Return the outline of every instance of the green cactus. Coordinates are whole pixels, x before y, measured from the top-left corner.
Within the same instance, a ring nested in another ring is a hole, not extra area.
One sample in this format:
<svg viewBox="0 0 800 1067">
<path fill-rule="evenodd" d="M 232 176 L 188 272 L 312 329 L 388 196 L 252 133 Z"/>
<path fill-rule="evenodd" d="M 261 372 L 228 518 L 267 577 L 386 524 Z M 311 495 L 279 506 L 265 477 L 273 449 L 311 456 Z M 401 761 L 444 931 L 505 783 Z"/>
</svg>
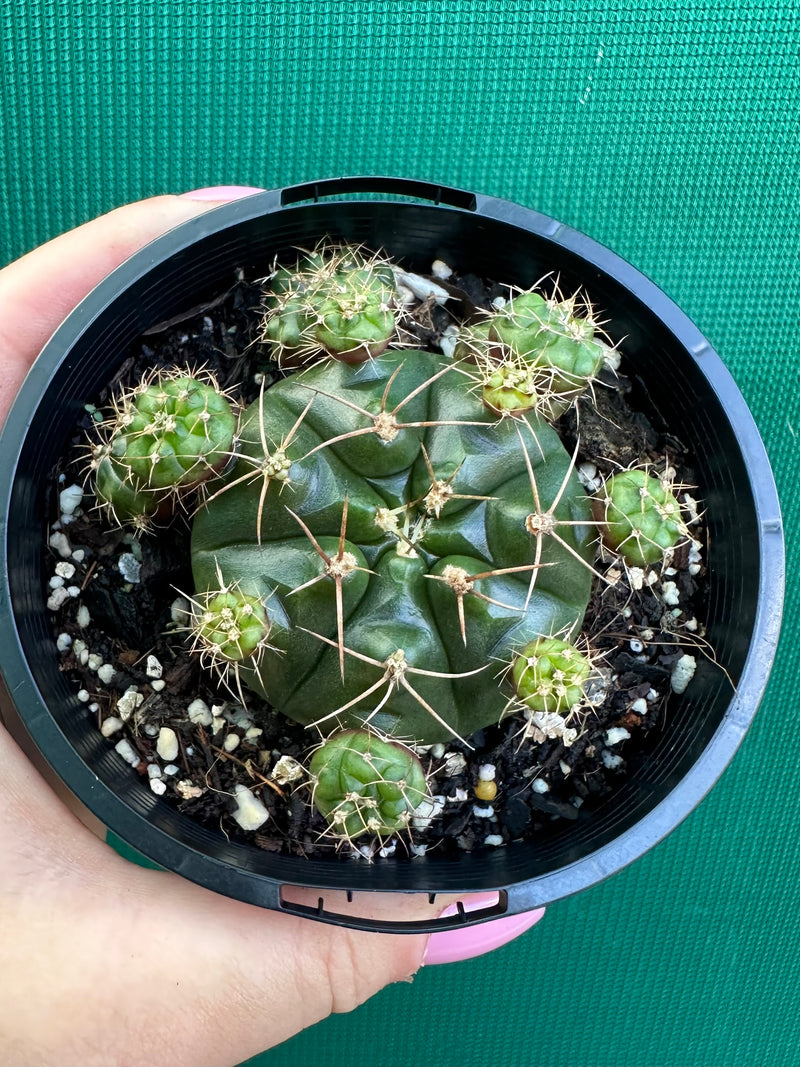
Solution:
<svg viewBox="0 0 800 1067">
<path fill-rule="evenodd" d="M 309 768 L 313 789 L 313 803 L 328 822 L 333 836 L 351 840 L 368 833 L 383 836 L 406 828 L 414 811 L 428 795 L 424 771 L 417 756 L 405 746 L 384 740 L 368 730 L 341 731 L 324 742 L 314 752 Z"/>
<path fill-rule="evenodd" d="M 606 480 L 600 502 L 603 512 L 603 540 L 610 547 L 619 552 L 628 563 L 641 567 L 658 562 L 688 534 L 679 503 L 668 486 L 642 469 L 631 469 L 615 474 Z"/>
<path fill-rule="evenodd" d="M 394 276 L 389 266 L 375 257 L 367 257 L 355 248 L 322 248 L 301 259 L 294 270 L 280 268 L 272 277 L 264 324 L 264 339 L 273 344 L 278 360 L 283 363 L 305 362 L 324 352 L 348 362 L 361 362 L 377 355 L 386 348 L 394 334 L 396 325 Z"/>
<path fill-rule="evenodd" d="M 501 717 L 510 697 L 497 677 L 497 663 L 541 634 L 578 631 L 590 594 L 593 535 L 589 502 L 555 431 L 532 413 L 520 421 L 488 415 L 463 368 L 436 354 L 417 350 L 388 352 L 359 366 L 331 360 L 278 381 L 245 411 L 240 428 L 240 458 L 198 512 L 193 524 L 192 555 L 196 588 L 203 596 L 235 586 L 267 607 L 271 640 L 256 664 L 237 662 L 238 678 L 289 717 L 324 731 L 367 725 L 385 735 L 431 743 L 468 735 Z"/>
<path fill-rule="evenodd" d="M 484 403 L 498 412 L 535 410 L 550 420 L 563 414 L 576 397 L 583 393 L 597 377 L 604 359 L 605 345 L 597 339 L 597 326 L 587 304 L 581 316 L 577 297 L 561 300 L 546 297 L 534 290 L 520 292 L 502 306 L 493 310 L 487 319 L 468 328 L 464 335 L 464 348 L 471 351 L 480 369 Z"/>
<path fill-rule="evenodd" d="M 584 700 L 584 688 L 592 669 L 590 660 L 573 645 L 561 639 L 554 638 L 540 638 L 526 645 L 514 658 L 512 664 L 512 674 L 514 685 L 520 701 L 533 711 L 565 715 Z"/>
<path fill-rule="evenodd" d="M 94 449 L 95 494 L 118 522 L 143 523 L 160 512 L 180 494 L 190 491 L 224 468 L 232 456 L 237 417 L 230 403 L 211 376 L 174 372 L 158 372 L 118 400 L 112 417 L 102 425 L 107 437 L 102 445 Z"/>
</svg>

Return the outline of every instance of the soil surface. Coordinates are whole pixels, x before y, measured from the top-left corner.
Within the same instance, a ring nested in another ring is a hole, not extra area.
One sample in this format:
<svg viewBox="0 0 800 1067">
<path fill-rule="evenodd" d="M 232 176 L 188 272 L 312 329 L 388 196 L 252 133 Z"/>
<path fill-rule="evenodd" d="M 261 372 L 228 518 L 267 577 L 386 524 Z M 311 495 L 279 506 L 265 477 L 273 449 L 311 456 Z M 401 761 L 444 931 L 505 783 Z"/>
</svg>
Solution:
<svg viewBox="0 0 800 1067">
<path fill-rule="evenodd" d="M 610 554 L 601 557 L 584 628 L 596 662 L 591 706 L 548 736 L 520 713 L 470 737 L 471 749 L 457 741 L 420 751 L 433 799 L 404 832 L 383 840 L 364 838 L 343 846 L 327 833 L 325 820 L 311 808 L 308 778 L 299 768 L 313 744 L 307 729 L 283 717 L 255 695 L 242 706 L 188 652 L 180 597 L 192 593 L 188 515 L 178 514 L 166 529 L 140 538 L 108 524 L 84 484 L 88 435 L 117 388 L 156 366 L 204 366 L 245 403 L 257 395 L 263 376 L 272 381 L 280 372 L 258 339 L 262 299 L 260 287 L 241 277 L 213 303 L 149 330 L 137 343 L 104 393 L 94 398 L 75 434 L 74 449 L 53 477 L 53 522 L 47 559 L 53 626 L 62 666 L 76 686 L 88 716 L 157 795 L 203 823 L 269 851 L 306 855 L 357 850 L 366 858 L 503 847 L 516 840 L 530 840 L 556 820 L 574 820 L 617 788 L 655 730 L 669 729 L 670 703 L 702 641 L 704 592 L 703 523 L 694 499 L 703 488 L 679 492 L 691 536 L 665 565 L 634 569 Z M 643 414 L 630 408 L 623 349 L 620 370 L 605 369 L 593 392 L 555 424 L 571 453 L 580 426 L 578 466 L 590 492 L 596 478 L 631 464 L 648 464 L 657 475 L 673 467 L 676 484 L 692 486 L 691 459 L 655 433 Z M 454 297 L 445 307 L 424 300 L 413 305 L 403 340 L 435 348 L 456 316 L 488 304 L 503 289 L 474 277 L 451 278 L 445 283 Z M 241 784 L 258 797 L 270 815 L 258 830 L 243 830 L 236 819 L 235 790 Z M 60 514 L 59 493 L 78 484 L 86 493 L 73 514 Z"/>
</svg>

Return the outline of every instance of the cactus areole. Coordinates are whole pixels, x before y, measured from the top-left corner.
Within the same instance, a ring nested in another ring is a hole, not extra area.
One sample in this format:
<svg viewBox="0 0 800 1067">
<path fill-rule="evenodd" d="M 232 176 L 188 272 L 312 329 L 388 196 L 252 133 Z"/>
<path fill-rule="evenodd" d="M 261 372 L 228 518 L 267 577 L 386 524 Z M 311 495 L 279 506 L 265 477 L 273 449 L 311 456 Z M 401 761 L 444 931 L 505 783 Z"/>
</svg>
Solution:
<svg viewBox="0 0 800 1067">
<path fill-rule="evenodd" d="M 542 635 L 577 636 L 589 600 L 594 536 L 589 502 L 556 431 L 531 411 L 521 418 L 502 418 L 485 407 L 466 366 L 423 350 L 392 350 L 357 365 L 331 359 L 285 377 L 264 391 L 242 416 L 237 464 L 209 488 L 192 526 L 192 562 L 197 596 L 206 607 L 222 591 L 258 598 L 269 619 L 268 635 L 249 656 L 228 663 L 219 645 L 214 660 L 227 682 L 263 694 L 282 714 L 325 732 L 369 726 L 389 736 L 429 744 L 469 735 L 500 718 L 516 698 L 510 670 L 515 652 Z"/>
</svg>

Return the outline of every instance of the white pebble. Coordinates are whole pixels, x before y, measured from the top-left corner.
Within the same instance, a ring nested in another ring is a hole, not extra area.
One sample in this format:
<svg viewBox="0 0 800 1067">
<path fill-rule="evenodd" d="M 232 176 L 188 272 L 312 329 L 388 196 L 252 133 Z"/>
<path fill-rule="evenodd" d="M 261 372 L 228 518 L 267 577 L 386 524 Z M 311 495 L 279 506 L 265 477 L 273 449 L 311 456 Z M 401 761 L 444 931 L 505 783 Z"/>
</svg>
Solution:
<svg viewBox="0 0 800 1067">
<path fill-rule="evenodd" d="M 549 784 L 542 778 L 535 778 L 532 783 L 532 790 L 537 793 L 542 794 L 549 792 L 550 790 Z"/>
<path fill-rule="evenodd" d="M 169 727 L 162 727 L 160 728 L 156 745 L 156 750 L 160 758 L 166 761 L 170 761 L 175 759 L 179 752 L 178 736 L 173 729 Z"/>
<path fill-rule="evenodd" d="M 144 731 L 147 736 L 151 738 L 157 737 L 159 732 L 159 727 L 156 725 L 151 723 L 144 726 Z"/>
<path fill-rule="evenodd" d="M 473 813 L 476 818 L 490 819 L 495 817 L 495 812 L 492 806 L 487 806 L 485 807 L 477 805 L 473 805 Z"/>
<path fill-rule="evenodd" d="M 73 585 L 67 586 L 68 595 L 72 598 L 76 598 L 79 596 L 81 591 L 79 586 Z"/>
<path fill-rule="evenodd" d="M 159 692 L 163 690 L 166 686 L 166 682 L 162 679 L 154 679 L 151 683 L 152 689 Z"/>
<path fill-rule="evenodd" d="M 85 558 L 85 549 L 75 549 L 71 554 L 71 558 L 77 563 L 82 563 Z"/>
<path fill-rule="evenodd" d="M 502 836 L 497 834 L 486 835 L 484 841 L 484 845 L 492 847 L 498 847 L 503 845 L 504 843 Z"/>
<path fill-rule="evenodd" d="M 628 575 L 632 590 L 642 590 L 644 583 L 645 573 L 643 569 L 633 566 L 628 568 Z"/>
<path fill-rule="evenodd" d="M 234 793 L 238 809 L 232 814 L 235 820 L 243 830 L 256 830 L 268 819 L 269 815 L 267 810 L 262 801 L 258 798 L 243 784 L 239 783 L 235 786 Z"/>
<path fill-rule="evenodd" d="M 49 588 L 54 590 L 62 587 L 65 585 L 65 581 L 63 577 L 56 575 L 49 579 Z"/>
<path fill-rule="evenodd" d="M 413 825 L 418 829 L 426 829 L 435 817 L 439 815 L 445 806 L 445 798 L 441 795 L 436 795 L 424 798 L 418 806 L 413 811 Z"/>
<path fill-rule="evenodd" d="M 55 574 L 64 579 L 70 579 L 74 576 L 76 568 L 72 563 L 65 561 L 61 561 L 55 565 Z"/>
<path fill-rule="evenodd" d="M 126 582 L 133 584 L 139 583 L 141 572 L 141 564 L 132 553 L 123 553 L 118 560 L 118 568 Z"/>
<path fill-rule="evenodd" d="M 496 770 L 495 765 L 489 764 L 479 766 L 478 771 L 478 778 L 482 781 L 494 781 L 495 779 Z"/>
<path fill-rule="evenodd" d="M 142 703 L 144 699 L 143 695 L 137 691 L 136 687 L 130 686 L 117 702 L 117 710 L 123 721 L 127 721 L 130 717 Z"/>
<path fill-rule="evenodd" d="M 151 791 L 157 795 L 165 795 L 167 788 L 167 784 L 162 779 L 156 778 L 151 778 L 149 783 Z"/>
<path fill-rule="evenodd" d="M 676 606 L 680 600 L 679 592 L 677 586 L 674 582 L 669 581 L 662 584 L 662 598 L 665 604 L 669 606 Z"/>
<path fill-rule="evenodd" d="M 609 746 L 613 746 L 631 737 L 630 733 L 625 727 L 613 727 L 605 732 L 605 743 Z"/>
<path fill-rule="evenodd" d="M 561 770 L 565 777 L 570 775 L 572 770 L 570 766 L 562 760 L 558 762 Z"/>
<path fill-rule="evenodd" d="M 457 788 L 452 796 L 447 796 L 447 801 L 450 803 L 462 803 L 466 801 L 469 795 L 466 789 L 461 788 Z"/>
<path fill-rule="evenodd" d="M 115 745 L 115 749 L 124 760 L 136 768 L 140 764 L 141 760 L 139 755 L 127 739 L 123 739 Z"/>
<path fill-rule="evenodd" d="M 90 699 L 90 695 L 88 691 L 84 689 L 80 689 L 77 694 L 77 697 L 81 702 L 88 703 Z"/>
<path fill-rule="evenodd" d="M 64 632 L 58 635 L 56 643 L 57 649 L 61 652 L 63 652 L 70 648 L 72 644 L 72 638 L 68 633 Z"/>
<path fill-rule="evenodd" d="M 98 713 L 100 709 L 100 705 L 96 702 L 92 702 L 89 706 L 89 710 L 94 714 Z"/>
<path fill-rule="evenodd" d="M 228 733 L 224 739 L 222 748 L 227 752 L 233 752 L 239 745 L 241 740 L 238 734 L 234 733 Z"/>
<path fill-rule="evenodd" d="M 49 546 L 60 556 L 64 559 L 68 559 L 72 555 L 72 550 L 68 539 L 64 533 L 56 532 L 49 537 Z"/>
<path fill-rule="evenodd" d="M 48 598 L 47 603 L 47 609 L 54 612 L 59 610 L 69 598 L 69 594 L 63 586 L 54 589 Z"/>
<path fill-rule="evenodd" d="M 115 716 L 110 716 L 104 720 L 100 728 L 102 735 L 107 738 L 122 729 L 123 723 L 121 719 Z"/>
<path fill-rule="evenodd" d="M 103 664 L 103 657 L 96 653 L 91 653 L 88 657 L 87 665 L 89 669 L 96 672 Z"/>
<path fill-rule="evenodd" d="M 392 839 L 392 841 L 387 845 L 382 846 L 379 850 L 379 855 L 383 858 L 387 858 L 391 856 L 395 853 L 397 845 L 396 839 Z"/>
<path fill-rule="evenodd" d="M 245 739 L 250 741 L 254 741 L 258 738 L 263 734 L 263 729 L 258 727 L 253 726 L 245 730 Z"/>
<path fill-rule="evenodd" d="M 631 705 L 630 710 L 639 715 L 645 715 L 648 710 L 647 700 L 643 698 L 636 698 Z"/>
<path fill-rule="evenodd" d="M 620 755 L 608 752 L 606 749 L 602 753 L 602 760 L 605 766 L 609 769 L 615 769 L 623 763 L 623 759 Z"/>
<path fill-rule="evenodd" d="M 303 767 L 297 760 L 290 756 L 286 755 L 282 755 L 276 762 L 269 776 L 280 785 L 284 785 L 296 780 L 302 778 L 305 773 Z"/>
<path fill-rule="evenodd" d="M 442 767 L 442 772 L 445 776 L 452 777 L 461 773 L 466 768 L 466 759 L 463 753 L 457 752 L 449 754 Z"/>
<path fill-rule="evenodd" d="M 161 679 L 163 672 L 163 667 L 159 660 L 153 655 L 148 655 L 146 665 L 145 672 L 148 678 L 155 679 Z"/>
<path fill-rule="evenodd" d="M 690 655 L 685 654 L 678 660 L 673 668 L 670 679 L 670 684 L 673 691 L 677 694 L 681 694 L 685 691 L 693 677 L 696 669 L 696 658 Z"/>
<path fill-rule="evenodd" d="M 60 492 L 59 499 L 60 510 L 63 517 L 68 516 L 72 516 L 82 502 L 83 494 L 82 488 L 77 483 L 67 487 Z"/>
<path fill-rule="evenodd" d="M 635 639 L 631 639 L 629 643 L 630 650 L 634 653 L 637 654 L 642 652 L 644 647 L 642 641 Z"/>
<path fill-rule="evenodd" d="M 421 857 L 425 855 L 427 851 L 428 845 L 410 843 L 410 850 L 413 855 L 417 857 Z"/>
<path fill-rule="evenodd" d="M 83 648 L 78 655 L 78 659 L 82 666 L 86 666 L 90 655 L 88 649 Z"/>
<path fill-rule="evenodd" d="M 434 743 L 430 748 L 430 753 L 433 758 L 439 759 L 443 756 L 445 752 L 445 748 L 444 744 L 440 743 Z"/>
<path fill-rule="evenodd" d="M 411 291 L 417 299 L 423 301 L 432 297 L 437 304 L 443 304 L 450 299 L 450 294 L 439 285 L 422 276 L 404 271 L 399 268 L 395 267 L 394 272 L 398 285 Z"/>
<path fill-rule="evenodd" d="M 176 765 L 171 763 L 163 766 L 163 774 L 167 776 L 173 776 L 179 773 L 179 767 Z"/>
<path fill-rule="evenodd" d="M 188 600 L 183 597 L 178 597 L 172 602 L 170 611 L 172 623 L 177 626 L 185 625 L 191 613 L 191 606 Z"/>
<path fill-rule="evenodd" d="M 697 631 L 698 627 L 698 622 L 696 618 L 692 617 L 684 623 L 685 629 L 693 632 Z"/>
<path fill-rule="evenodd" d="M 179 796 L 184 800 L 195 799 L 203 795 L 204 789 L 193 783 L 189 778 L 176 783 L 176 790 Z"/>
<path fill-rule="evenodd" d="M 452 268 L 447 263 L 440 259 L 437 259 L 432 263 L 431 272 L 433 276 L 441 280 L 447 280 L 452 276 L 453 272 Z"/>
<path fill-rule="evenodd" d="M 160 778 L 162 775 L 162 771 L 159 765 L 155 763 L 149 763 L 147 769 L 147 773 L 150 778 Z"/>
<path fill-rule="evenodd" d="M 89 610 L 85 605 L 80 605 L 76 614 L 76 620 L 79 627 L 84 628 L 89 625 L 91 618 Z"/>
</svg>

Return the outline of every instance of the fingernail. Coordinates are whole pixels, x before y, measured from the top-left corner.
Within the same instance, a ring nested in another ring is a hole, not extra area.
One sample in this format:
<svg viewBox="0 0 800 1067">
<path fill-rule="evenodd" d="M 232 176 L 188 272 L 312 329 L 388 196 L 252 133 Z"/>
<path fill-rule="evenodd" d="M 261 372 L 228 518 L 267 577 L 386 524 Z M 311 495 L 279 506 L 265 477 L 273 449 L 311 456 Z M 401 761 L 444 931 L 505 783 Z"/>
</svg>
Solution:
<svg viewBox="0 0 800 1067">
<path fill-rule="evenodd" d="M 430 936 L 423 961 L 424 966 L 462 961 L 483 955 L 508 943 L 537 923 L 545 913 L 544 907 L 522 914 L 495 919 L 485 923 L 465 928 L 436 932 Z M 462 903 L 466 912 L 483 909 L 496 904 L 499 898 L 497 893 L 465 898 Z M 457 905 L 450 905 L 442 913 L 442 918 L 457 913 Z"/>
<path fill-rule="evenodd" d="M 234 185 L 218 186 L 207 187 L 180 194 L 182 198 L 200 201 L 231 201 L 266 191 L 262 188 Z"/>
</svg>

